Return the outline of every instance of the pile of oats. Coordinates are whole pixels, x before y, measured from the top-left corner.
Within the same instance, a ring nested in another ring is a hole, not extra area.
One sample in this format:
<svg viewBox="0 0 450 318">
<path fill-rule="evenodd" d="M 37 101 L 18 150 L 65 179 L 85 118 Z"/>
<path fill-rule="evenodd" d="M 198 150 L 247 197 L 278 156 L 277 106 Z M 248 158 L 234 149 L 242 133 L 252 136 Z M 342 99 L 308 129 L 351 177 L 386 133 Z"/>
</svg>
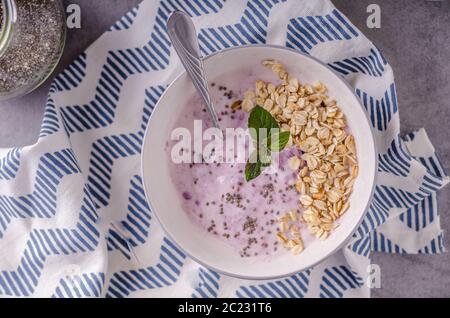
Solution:
<svg viewBox="0 0 450 318">
<path fill-rule="evenodd" d="M 300 230 L 297 224 L 299 220 L 298 213 L 295 209 L 286 213 L 278 218 L 279 224 L 279 231 L 277 234 L 278 239 L 285 247 L 290 249 L 295 256 L 299 254 L 304 250 L 304 245 L 300 234 Z"/>
<path fill-rule="evenodd" d="M 299 194 L 299 202 L 303 212 L 297 222 L 305 222 L 311 234 L 322 240 L 326 239 L 334 228 L 339 224 L 335 222 L 350 208 L 349 198 L 352 191 L 354 182 L 358 174 L 358 164 L 354 137 L 346 131 L 347 125 L 345 116 L 336 104 L 335 100 L 326 95 L 327 90 L 324 84 L 320 83 L 314 86 L 307 84 L 302 85 L 298 79 L 289 75 L 282 64 L 273 60 L 265 60 L 262 65 L 271 69 L 282 81 L 280 85 L 276 85 L 257 80 L 255 91 L 249 91 L 245 93 L 244 100 L 238 105 L 248 112 L 256 105 L 260 105 L 272 114 L 280 125 L 282 131 L 290 131 L 291 135 L 290 146 L 294 145 L 303 152 L 301 157 L 293 156 L 288 162 L 289 168 L 298 173 L 295 187 Z M 296 254 L 303 250 L 303 245 L 299 234 L 298 227 L 291 211 L 280 218 L 280 231 L 277 235 L 282 244 Z"/>
</svg>

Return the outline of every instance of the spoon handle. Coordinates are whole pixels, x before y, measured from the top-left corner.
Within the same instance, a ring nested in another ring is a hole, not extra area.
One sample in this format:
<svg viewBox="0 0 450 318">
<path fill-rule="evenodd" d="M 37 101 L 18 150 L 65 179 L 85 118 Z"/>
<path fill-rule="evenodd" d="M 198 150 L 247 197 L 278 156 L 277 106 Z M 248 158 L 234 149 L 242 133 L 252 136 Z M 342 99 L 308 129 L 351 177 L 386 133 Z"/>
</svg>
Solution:
<svg viewBox="0 0 450 318">
<path fill-rule="evenodd" d="M 180 59 L 193 83 L 205 104 L 211 119 L 214 127 L 219 128 L 219 124 L 218 117 L 211 99 L 199 47 L 196 30 L 191 18 L 186 14 L 179 11 L 175 11 L 170 16 L 167 23 L 168 34 L 175 49 Z"/>
</svg>

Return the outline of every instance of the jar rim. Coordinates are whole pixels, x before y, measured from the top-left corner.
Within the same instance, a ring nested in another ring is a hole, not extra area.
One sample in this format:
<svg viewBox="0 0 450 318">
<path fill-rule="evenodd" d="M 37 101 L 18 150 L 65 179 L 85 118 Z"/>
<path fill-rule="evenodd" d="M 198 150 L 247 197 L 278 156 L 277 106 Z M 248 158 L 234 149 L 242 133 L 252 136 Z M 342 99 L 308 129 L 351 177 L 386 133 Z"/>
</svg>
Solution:
<svg viewBox="0 0 450 318">
<path fill-rule="evenodd" d="M 3 14 L 2 25 L 0 25 L 0 55 L 1 57 L 6 50 L 12 37 L 13 29 L 13 23 L 16 18 L 16 10 L 14 0 L 0 0 L 2 6 Z"/>
<path fill-rule="evenodd" d="M 55 49 L 56 49 L 55 53 L 45 66 L 43 65 L 41 70 L 37 71 L 33 76 L 31 76 L 29 81 L 8 91 L 0 92 L 0 102 L 16 97 L 25 95 L 37 88 L 50 76 L 55 69 L 63 54 L 67 35 L 67 29 L 65 21 L 65 11 L 61 0 L 48 0 L 57 5 L 55 8 L 60 15 L 61 13 L 61 21 L 62 23 L 58 32 L 61 35 L 59 43 L 55 43 Z M 18 26 L 19 12 L 19 6 L 20 2 L 16 0 L 0 0 L 0 2 L 9 6 L 9 33 L 5 48 L 0 46 L 0 60 L 4 58 L 4 55 L 8 53 L 11 48 L 11 45 L 19 30 Z M 2 48 L 6 51 L 1 52 Z M 0 37 L 0 41 L 4 40 Z M 5 34 L 0 34 L 1 37 Z"/>
</svg>

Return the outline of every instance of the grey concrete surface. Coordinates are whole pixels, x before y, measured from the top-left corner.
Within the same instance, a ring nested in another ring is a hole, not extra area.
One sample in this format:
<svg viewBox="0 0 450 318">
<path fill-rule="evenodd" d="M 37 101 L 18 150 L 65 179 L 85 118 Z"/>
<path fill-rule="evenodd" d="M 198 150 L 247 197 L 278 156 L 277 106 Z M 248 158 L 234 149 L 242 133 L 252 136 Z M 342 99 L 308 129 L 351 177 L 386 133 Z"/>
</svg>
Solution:
<svg viewBox="0 0 450 318">
<path fill-rule="evenodd" d="M 445 167 L 450 169 L 450 140 L 449 136 L 450 118 L 450 0 L 334 0 L 335 5 L 384 52 L 395 72 L 401 116 L 402 129 L 405 133 L 419 128 L 425 127 L 441 158 Z M 417 256 L 372 255 L 373 262 L 381 265 L 382 275 L 382 288 L 372 292 L 375 297 L 450 297 L 450 254 L 446 254 L 436 256 Z M 49 81 L 31 95 L 0 104 L 0 147 L 19 146 L 33 144 L 37 139 L 49 84 Z M 62 69 L 110 26 L 115 20 L 141 0 L 64 0 L 64 4 L 79 3 L 82 9 L 82 30 L 69 31 L 67 46 L 61 63 L 57 71 Z M 381 29 L 367 29 L 366 24 L 366 7 L 372 3 L 380 4 L 382 12 L 382 22 Z M 450 230 L 450 216 L 448 212 L 450 205 L 450 186 L 439 192 L 438 202 L 442 217 L 442 225 L 445 230 Z"/>
<path fill-rule="evenodd" d="M 398 94 L 402 132 L 406 133 L 424 126 L 437 150 L 447 171 L 450 167 L 450 140 L 449 136 L 450 120 L 450 1 L 400 0 L 393 1 L 389 0 L 334 0 L 335 5 L 352 20 L 357 27 L 383 51 L 394 70 Z M 411 255 L 402 256 L 374 254 L 371 260 L 381 266 L 382 274 L 382 289 L 373 291 L 374 297 L 450 297 L 450 254 L 446 253 L 438 256 Z M 441 214 L 442 226 L 446 231 L 450 230 L 450 187 L 446 187 L 438 195 L 438 204 Z M 369 3 L 378 3 L 382 11 L 382 22 L 381 29 L 367 29 L 365 11 Z"/>
</svg>

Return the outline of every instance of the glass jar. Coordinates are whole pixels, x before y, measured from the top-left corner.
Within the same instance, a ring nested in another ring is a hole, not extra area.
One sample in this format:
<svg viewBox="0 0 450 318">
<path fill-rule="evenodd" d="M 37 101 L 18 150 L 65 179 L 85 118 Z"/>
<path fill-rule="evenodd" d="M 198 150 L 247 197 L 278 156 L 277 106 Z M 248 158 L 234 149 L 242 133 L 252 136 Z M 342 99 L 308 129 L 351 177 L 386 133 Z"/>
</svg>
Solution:
<svg viewBox="0 0 450 318">
<path fill-rule="evenodd" d="M 64 10 L 60 0 L 0 0 L 0 101 L 27 94 L 42 84 L 54 70 L 62 55 L 66 37 L 66 30 Z"/>
</svg>

